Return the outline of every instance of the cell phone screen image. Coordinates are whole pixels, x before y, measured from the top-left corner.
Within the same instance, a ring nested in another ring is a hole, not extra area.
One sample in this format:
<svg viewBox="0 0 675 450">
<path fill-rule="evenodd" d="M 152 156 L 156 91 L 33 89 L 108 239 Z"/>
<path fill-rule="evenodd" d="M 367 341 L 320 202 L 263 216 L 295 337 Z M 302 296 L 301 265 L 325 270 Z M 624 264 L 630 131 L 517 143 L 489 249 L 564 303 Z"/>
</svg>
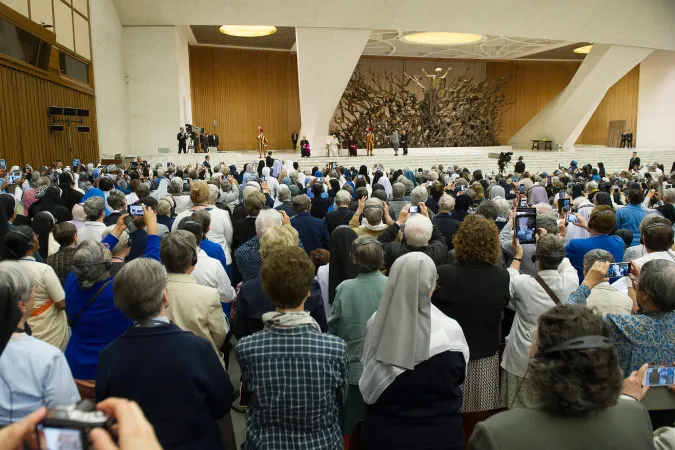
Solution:
<svg viewBox="0 0 675 450">
<path fill-rule="evenodd" d="M 129 214 L 133 216 L 144 216 L 144 212 L 143 207 L 142 205 L 129 205 Z"/>
<path fill-rule="evenodd" d="M 516 239 L 517 238 L 521 244 L 534 244 L 536 241 L 536 210 L 532 207 L 527 209 L 517 209 L 516 212 L 514 227 Z"/>
<path fill-rule="evenodd" d="M 520 186 L 519 184 L 519 190 L 522 195 L 525 191 L 525 186 L 521 184 Z"/>
<path fill-rule="evenodd" d="M 80 163 L 80 159 L 73 159 L 72 163 L 73 167 L 77 167 Z"/>
<path fill-rule="evenodd" d="M 364 176 L 359 174 L 357 177 L 359 179 L 363 179 L 364 177 Z"/>
<path fill-rule="evenodd" d="M 74 428 L 67 428 L 49 427 L 39 424 L 37 427 L 38 440 L 41 450 L 85 450 L 85 444 L 83 441 L 82 430 Z"/>
<path fill-rule="evenodd" d="M 578 223 L 578 221 L 577 217 L 573 214 L 567 214 L 566 219 L 568 223 Z"/>
<path fill-rule="evenodd" d="M 6 163 L 4 159 L 0 159 L 0 169 L 5 170 L 6 168 Z"/>
<path fill-rule="evenodd" d="M 650 365 L 647 370 L 643 381 L 643 385 L 648 386 L 666 386 L 675 384 L 675 366 L 652 366 Z"/>
<path fill-rule="evenodd" d="M 571 210 L 570 205 L 570 198 L 568 197 L 566 198 L 561 199 L 562 201 L 562 211 L 564 212 L 568 212 Z"/>
<path fill-rule="evenodd" d="M 460 185 L 460 190 L 462 191 L 466 191 L 467 189 L 467 187 L 463 185 L 461 187 Z"/>
<path fill-rule="evenodd" d="M 169 167 L 173 166 L 173 163 L 171 162 L 167 162 L 167 167 Z"/>
<path fill-rule="evenodd" d="M 409 212 L 412 214 L 417 213 L 419 213 L 419 206 L 410 206 Z"/>
<path fill-rule="evenodd" d="M 630 262 L 621 262 L 619 263 L 611 263 L 608 269 L 606 276 L 611 278 L 614 277 L 619 277 L 628 276 L 630 269 Z"/>
<path fill-rule="evenodd" d="M 526 198 L 522 198 L 519 200 L 519 204 L 518 207 L 521 208 L 527 208 L 528 204 L 527 205 L 527 200 Z"/>
</svg>

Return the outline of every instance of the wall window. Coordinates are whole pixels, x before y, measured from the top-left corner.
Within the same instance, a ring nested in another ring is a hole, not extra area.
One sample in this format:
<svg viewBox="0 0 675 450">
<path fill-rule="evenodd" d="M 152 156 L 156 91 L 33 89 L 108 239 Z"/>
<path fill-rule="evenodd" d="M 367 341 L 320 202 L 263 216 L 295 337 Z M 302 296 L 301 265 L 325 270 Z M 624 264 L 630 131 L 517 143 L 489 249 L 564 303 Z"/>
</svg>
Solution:
<svg viewBox="0 0 675 450">
<path fill-rule="evenodd" d="M 63 52 L 59 52 L 60 68 L 60 72 L 64 75 L 82 82 L 89 85 L 89 66 L 82 62 Z"/>
<path fill-rule="evenodd" d="M 0 53 L 46 71 L 48 68 L 51 49 L 51 44 L 44 41 L 29 32 L 18 27 L 12 23 L 0 19 Z"/>
</svg>

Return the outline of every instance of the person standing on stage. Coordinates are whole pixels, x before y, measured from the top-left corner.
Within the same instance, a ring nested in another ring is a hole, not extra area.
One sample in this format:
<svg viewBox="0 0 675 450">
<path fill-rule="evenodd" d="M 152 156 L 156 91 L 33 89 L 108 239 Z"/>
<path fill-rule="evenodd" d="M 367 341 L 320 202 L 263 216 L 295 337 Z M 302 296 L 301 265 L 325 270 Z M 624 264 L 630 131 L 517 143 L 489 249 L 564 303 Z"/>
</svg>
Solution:
<svg viewBox="0 0 675 450">
<path fill-rule="evenodd" d="M 178 152 L 180 154 L 182 149 L 182 153 L 187 153 L 187 142 L 188 136 L 183 127 L 182 128 L 181 126 L 180 131 L 177 135 L 178 145 L 179 143 Z"/>
<path fill-rule="evenodd" d="M 218 151 L 219 143 L 219 139 L 218 135 L 214 133 L 209 133 L 208 139 L 209 143 L 209 147 L 215 147 Z"/>
<path fill-rule="evenodd" d="M 207 134 L 203 132 L 200 136 L 200 140 L 202 152 L 207 153 L 208 153 L 209 149 L 209 139 Z"/>
<path fill-rule="evenodd" d="M 375 142 L 375 136 L 374 136 L 372 127 L 368 127 L 368 131 L 366 137 L 366 144 L 367 156 L 372 156 L 374 148 Z"/>
<path fill-rule="evenodd" d="M 624 148 L 625 144 L 626 146 L 627 138 L 627 134 L 628 133 L 625 132 L 621 133 L 621 139 L 620 148 Z"/>
<path fill-rule="evenodd" d="M 262 159 L 265 151 L 266 150 L 268 141 L 264 134 L 264 131 L 262 127 L 259 127 L 259 133 L 257 137 L 259 154 L 259 158 Z"/>
<path fill-rule="evenodd" d="M 408 154 L 408 137 L 407 130 L 403 129 L 400 138 L 400 142 L 403 152 L 404 156 Z"/>
<path fill-rule="evenodd" d="M 329 156 L 333 157 L 334 156 L 338 156 L 339 152 L 339 142 L 335 134 L 333 134 L 327 138 L 327 147 Z"/>
<path fill-rule="evenodd" d="M 395 155 L 393 156 L 398 156 L 399 136 L 398 132 L 395 128 L 392 133 L 390 138 Z"/>
<path fill-rule="evenodd" d="M 301 153 L 301 157 L 310 157 L 310 146 L 309 141 L 308 141 L 306 136 L 303 136 L 303 138 L 300 142 Z"/>
<path fill-rule="evenodd" d="M 641 166 L 641 161 L 639 157 L 637 156 L 637 152 L 634 151 L 631 159 L 630 159 L 628 171 L 636 170 L 639 170 Z"/>
<path fill-rule="evenodd" d="M 297 147 L 298 138 L 298 134 L 295 130 L 292 134 L 292 138 L 293 150 L 295 151 Z"/>
<path fill-rule="evenodd" d="M 627 146 L 628 148 L 632 148 L 633 146 L 633 134 L 629 129 L 627 133 L 626 132 Z"/>
<path fill-rule="evenodd" d="M 349 135 L 348 146 L 348 151 L 349 156 L 357 156 L 357 146 L 356 142 L 353 137 L 354 136 Z"/>
</svg>

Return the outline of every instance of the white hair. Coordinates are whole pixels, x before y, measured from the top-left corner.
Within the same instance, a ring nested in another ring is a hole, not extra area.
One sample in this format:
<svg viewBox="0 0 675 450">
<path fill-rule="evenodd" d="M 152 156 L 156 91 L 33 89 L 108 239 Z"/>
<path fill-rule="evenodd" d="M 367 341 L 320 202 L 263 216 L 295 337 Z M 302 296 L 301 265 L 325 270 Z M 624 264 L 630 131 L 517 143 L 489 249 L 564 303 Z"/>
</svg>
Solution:
<svg viewBox="0 0 675 450">
<path fill-rule="evenodd" d="M 338 205 L 348 205 L 351 201 L 351 196 L 347 191 L 341 190 L 337 192 L 335 199 L 335 203 Z"/>
<path fill-rule="evenodd" d="M 270 168 L 268 167 L 263 167 L 262 170 L 262 174 L 264 177 L 268 177 L 270 174 Z"/>
<path fill-rule="evenodd" d="M 159 168 L 158 170 L 157 168 L 157 176 L 159 177 L 163 177 L 165 175 L 165 171 L 163 169 Z"/>
<path fill-rule="evenodd" d="M 265 209 L 260 211 L 255 221 L 256 233 L 258 237 L 262 237 L 263 233 L 268 229 L 280 226 L 282 226 L 282 216 L 280 212 L 276 210 L 272 209 Z"/>
<path fill-rule="evenodd" d="M 405 223 L 404 235 L 408 244 L 414 247 L 422 247 L 428 245 L 429 241 L 431 238 L 433 230 L 433 224 L 426 216 L 419 214 L 414 214 Z"/>
<path fill-rule="evenodd" d="M 551 214 L 553 213 L 553 209 L 551 205 L 547 203 L 538 203 L 533 206 L 537 210 L 537 214 Z"/>
<path fill-rule="evenodd" d="M 455 200 L 451 195 L 443 194 L 440 199 L 438 203 L 438 211 L 441 212 L 448 212 L 448 213 L 453 211 L 455 206 Z"/>
<path fill-rule="evenodd" d="M 210 192 L 209 197 L 209 204 L 210 204 L 214 205 L 217 201 L 220 195 L 220 192 L 217 186 L 212 184 L 208 184 Z"/>
</svg>

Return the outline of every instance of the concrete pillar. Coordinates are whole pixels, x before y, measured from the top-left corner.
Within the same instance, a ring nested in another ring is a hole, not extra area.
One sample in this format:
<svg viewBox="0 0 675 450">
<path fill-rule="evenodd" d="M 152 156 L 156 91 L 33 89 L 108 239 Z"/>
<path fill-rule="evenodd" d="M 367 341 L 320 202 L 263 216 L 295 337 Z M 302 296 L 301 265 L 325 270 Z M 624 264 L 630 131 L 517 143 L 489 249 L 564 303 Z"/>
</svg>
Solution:
<svg viewBox="0 0 675 450">
<path fill-rule="evenodd" d="M 640 71 L 636 143 L 639 148 L 662 148 L 675 149 L 675 51 L 656 50 L 640 64 Z"/>
<path fill-rule="evenodd" d="M 544 139 L 553 140 L 555 145 L 562 144 L 564 149 L 573 149 L 574 144 L 597 107 L 609 89 L 613 85 L 629 71 L 652 53 L 654 49 L 612 45 L 594 44 L 592 50 L 586 57 L 568 86 L 514 136 L 508 143 L 514 146 L 529 146 L 532 139 Z"/>
<path fill-rule="evenodd" d="M 124 27 L 124 47 L 127 75 L 127 105 L 131 145 L 128 151 L 123 153 L 138 155 L 150 155 L 157 154 L 158 148 L 169 148 L 173 151 L 177 151 L 176 135 L 180 127 L 191 122 L 191 105 L 189 71 L 188 44 L 186 27 Z M 206 127 L 207 124 L 194 124 Z"/>
<path fill-rule="evenodd" d="M 300 137 L 306 135 L 310 143 L 313 153 L 323 154 L 331 120 L 370 35 L 372 31 L 360 29 L 308 28 L 298 27 L 296 31 L 301 117 L 302 123 Z"/>
</svg>

